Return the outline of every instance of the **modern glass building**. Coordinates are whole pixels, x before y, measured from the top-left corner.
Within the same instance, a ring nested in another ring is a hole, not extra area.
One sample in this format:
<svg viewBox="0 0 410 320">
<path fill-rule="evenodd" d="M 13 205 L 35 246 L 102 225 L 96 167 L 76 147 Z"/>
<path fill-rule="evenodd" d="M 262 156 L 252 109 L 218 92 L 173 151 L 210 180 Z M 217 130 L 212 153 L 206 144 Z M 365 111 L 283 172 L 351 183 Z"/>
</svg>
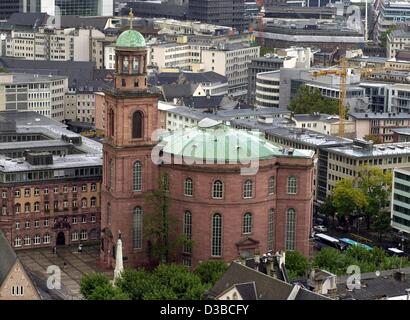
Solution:
<svg viewBox="0 0 410 320">
<path fill-rule="evenodd" d="M 410 168 L 401 168 L 394 170 L 393 181 L 392 196 L 391 215 L 392 221 L 391 223 L 392 227 L 401 231 L 408 233 L 410 233 Z"/>
<path fill-rule="evenodd" d="M 95 16 L 112 16 L 114 11 L 114 0 L 21 0 L 22 6 L 24 12 L 46 12 L 51 15 L 54 15 L 55 7 L 59 7 L 61 15 Z"/>
<path fill-rule="evenodd" d="M 1 0 L 0 3 L 0 19 L 2 20 L 6 19 L 12 15 L 14 13 L 18 13 L 20 10 L 20 0 Z"/>
</svg>

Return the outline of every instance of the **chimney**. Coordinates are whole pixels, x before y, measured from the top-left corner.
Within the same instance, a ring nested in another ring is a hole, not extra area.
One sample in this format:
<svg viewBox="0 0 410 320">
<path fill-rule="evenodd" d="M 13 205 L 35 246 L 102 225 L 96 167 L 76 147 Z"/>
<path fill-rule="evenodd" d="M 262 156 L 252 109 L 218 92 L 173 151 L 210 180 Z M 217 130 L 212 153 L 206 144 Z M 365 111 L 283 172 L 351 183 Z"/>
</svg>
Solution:
<svg viewBox="0 0 410 320">
<path fill-rule="evenodd" d="M 404 282 L 406 280 L 406 276 L 404 272 L 402 271 L 398 271 L 394 273 L 394 279 L 398 281 Z"/>
</svg>

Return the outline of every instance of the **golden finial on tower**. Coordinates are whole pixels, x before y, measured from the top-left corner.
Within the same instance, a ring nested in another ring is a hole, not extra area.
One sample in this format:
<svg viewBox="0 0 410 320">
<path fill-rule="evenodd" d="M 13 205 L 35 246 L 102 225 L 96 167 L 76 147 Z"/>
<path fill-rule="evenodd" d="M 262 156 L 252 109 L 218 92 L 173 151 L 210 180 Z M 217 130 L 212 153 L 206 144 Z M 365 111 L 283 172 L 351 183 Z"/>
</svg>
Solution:
<svg viewBox="0 0 410 320">
<path fill-rule="evenodd" d="M 129 13 L 130 29 L 134 28 L 133 27 L 132 25 L 133 23 L 133 19 L 134 17 L 133 10 L 131 7 Z"/>
</svg>

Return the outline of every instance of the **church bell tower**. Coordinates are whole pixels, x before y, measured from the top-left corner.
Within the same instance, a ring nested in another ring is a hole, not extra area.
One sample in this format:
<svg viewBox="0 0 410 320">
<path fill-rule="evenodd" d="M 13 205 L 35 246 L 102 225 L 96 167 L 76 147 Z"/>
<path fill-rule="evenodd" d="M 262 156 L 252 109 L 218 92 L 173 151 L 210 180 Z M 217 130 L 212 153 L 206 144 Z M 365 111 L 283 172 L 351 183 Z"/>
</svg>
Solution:
<svg viewBox="0 0 410 320">
<path fill-rule="evenodd" d="M 131 266 L 144 265 L 147 259 L 146 248 L 142 234 L 142 223 L 145 209 L 144 202 L 144 195 L 154 189 L 158 176 L 158 168 L 151 160 L 151 151 L 157 142 L 152 140 L 154 130 L 164 127 L 164 122 L 158 110 L 158 95 L 150 91 L 147 86 L 147 51 L 144 37 L 132 28 L 132 20 L 133 16 L 131 11 L 129 29 L 121 33 L 116 42 L 115 75 L 113 88 L 105 90 L 106 120 L 106 133 L 103 148 L 103 172 L 101 228 L 101 261 L 105 266 L 113 268 L 116 262 L 116 246 L 119 230 L 121 230 L 122 238 L 124 264 Z"/>
</svg>

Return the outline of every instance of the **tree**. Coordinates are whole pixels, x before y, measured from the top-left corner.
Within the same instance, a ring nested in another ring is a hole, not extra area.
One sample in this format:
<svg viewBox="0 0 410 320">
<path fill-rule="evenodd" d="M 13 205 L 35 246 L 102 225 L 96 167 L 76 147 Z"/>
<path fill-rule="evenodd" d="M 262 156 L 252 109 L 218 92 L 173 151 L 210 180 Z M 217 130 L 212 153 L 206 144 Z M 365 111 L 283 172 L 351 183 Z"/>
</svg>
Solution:
<svg viewBox="0 0 410 320">
<path fill-rule="evenodd" d="M 367 200 L 365 196 L 360 189 L 356 187 L 353 179 L 344 179 L 337 182 L 335 187 L 333 191 L 333 204 L 337 211 L 337 215 L 341 218 L 349 219 L 353 217 L 358 212 L 364 209 L 367 205 Z"/>
<path fill-rule="evenodd" d="M 387 43 L 387 38 L 389 34 L 393 31 L 397 29 L 398 26 L 396 25 L 390 25 L 387 29 L 387 30 L 381 33 L 380 38 L 380 43 L 382 47 L 386 47 Z"/>
<path fill-rule="evenodd" d="M 376 135 L 366 135 L 365 137 L 364 135 L 364 140 L 371 141 L 375 144 L 382 144 L 383 142 L 381 137 Z"/>
<path fill-rule="evenodd" d="M 182 248 L 183 245 L 193 245 L 192 241 L 187 239 L 184 235 L 172 233 L 170 238 L 169 230 L 178 230 L 178 221 L 172 216 L 170 216 L 169 211 L 170 204 L 168 179 L 167 175 L 162 175 L 160 178 L 158 183 L 159 187 L 145 196 L 145 202 L 147 205 L 148 211 L 144 216 L 144 234 L 149 246 L 149 256 L 152 263 L 157 264 L 161 262 L 166 263 L 170 262 L 175 256 L 178 249 Z"/>
<path fill-rule="evenodd" d="M 116 282 L 116 286 L 124 292 L 133 300 L 142 300 L 145 294 L 151 290 L 156 285 L 154 277 L 149 273 L 143 269 L 137 269 L 139 270 L 131 269 L 126 269 L 121 273 L 121 277 L 118 278 Z"/>
<path fill-rule="evenodd" d="M 310 114 L 316 112 L 324 113 L 326 114 L 337 115 L 339 112 L 339 101 L 331 99 L 324 98 L 321 94 L 319 89 L 315 88 L 309 88 L 308 86 L 302 85 L 298 90 L 297 94 L 291 100 L 289 106 L 289 110 L 297 114 Z"/>
<path fill-rule="evenodd" d="M 331 217 L 332 219 L 332 223 L 333 223 L 335 215 L 336 215 L 336 209 L 333 203 L 333 198 L 332 196 L 328 196 L 323 203 L 319 208 L 319 213 L 324 215 L 328 218 Z"/>
<path fill-rule="evenodd" d="M 211 261 L 205 261 L 199 264 L 195 271 L 195 274 L 198 275 L 202 282 L 202 283 L 206 284 L 210 284 L 212 286 L 217 282 L 226 271 L 228 268 L 227 264 L 223 261 L 219 261 L 219 260 L 214 261 L 210 260 Z"/>
<path fill-rule="evenodd" d="M 104 274 L 98 273 L 90 273 L 82 277 L 80 284 L 80 291 L 83 296 L 87 299 L 91 296 L 91 294 L 95 291 L 97 287 L 104 287 L 108 285 L 111 286 L 110 281 Z"/>
<path fill-rule="evenodd" d="M 379 233 L 379 241 L 381 244 L 383 235 L 384 234 L 389 231 L 391 227 L 390 228 L 391 221 L 390 214 L 386 211 L 380 211 L 375 217 L 373 222 L 373 226 L 375 230 Z"/>
<path fill-rule="evenodd" d="M 160 298 L 163 293 L 170 294 L 171 290 L 177 300 L 202 300 L 205 292 L 209 287 L 209 286 L 202 283 L 200 277 L 187 269 L 187 267 L 174 264 L 167 265 L 161 264 L 154 270 L 153 275 L 155 278 L 156 287 L 151 289 L 143 298 L 159 296 Z"/>
<path fill-rule="evenodd" d="M 112 286 L 111 284 L 106 284 L 98 286 L 93 290 L 93 292 L 88 296 L 87 300 L 130 300 L 129 296 L 120 289 Z"/>
<path fill-rule="evenodd" d="M 387 255 L 383 249 L 375 247 L 371 250 L 368 250 L 362 247 L 357 246 L 353 246 L 343 252 L 342 252 L 332 248 L 324 248 L 314 257 L 312 264 L 314 267 L 326 270 L 337 275 L 346 275 L 348 266 L 357 265 L 360 269 L 361 273 L 371 272 L 394 269 L 400 267 L 400 266 L 405 267 L 409 265 L 409 260 L 396 257 L 391 257 Z"/>
<path fill-rule="evenodd" d="M 377 215 L 387 207 L 389 202 L 392 184 L 392 176 L 391 172 L 384 173 L 382 169 L 374 166 L 363 166 L 359 169 L 357 183 L 358 187 L 366 198 L 366 205 L 363 210 L 365 214 L 367 223 L 367 229 L 370 229 L 371 219 Z"/>
<path fill-rule="evenodd" d="M 289 279 L 293 280 L 299 278 L 306 276 L 306 272 L 308 271 L 310 264 L 308 259 L 297 251 L 287 251 L 286 254 L 286 268 L 288 275 Z"/>
</svg>

